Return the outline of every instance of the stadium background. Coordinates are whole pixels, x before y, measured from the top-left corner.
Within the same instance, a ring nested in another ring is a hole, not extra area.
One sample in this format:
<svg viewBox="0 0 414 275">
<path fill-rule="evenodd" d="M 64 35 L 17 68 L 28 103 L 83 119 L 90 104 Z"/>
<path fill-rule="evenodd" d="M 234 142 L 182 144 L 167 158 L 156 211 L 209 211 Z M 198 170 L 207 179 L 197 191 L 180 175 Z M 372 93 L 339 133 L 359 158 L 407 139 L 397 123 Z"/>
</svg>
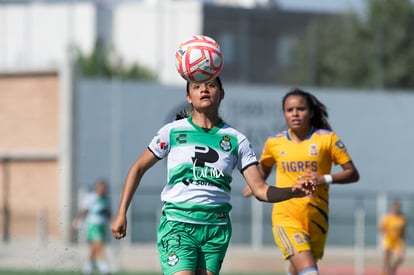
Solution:
<svg viewBox="0 0 414 275">
<path fill-rule="evenodd" d="M 160 66 L 161 83 L 147 83 L 128 81 L 120 78 L 87 80 L 73 72 L 71 67 L 53 51 L 57 59 L 52 62 L 30 46 L 37 47 L 45 41 L 33 41 L 28 38 L 20 56 L 13 58 L 13 48 L 5 38 L 1 43 L 0 116 L 4 135 L 0 138 L 1 172 L 2 238 L 0 267 L 27 266 L 37 270 L 53 267 L 77 269 L 85 250 L 83 235 L 71 236 L 68 226 L 77 208 L 77 203 L 97 178 L 106 178 L 110 184 L 113 209 L 117 206 L 122 180 L 135 157 L 143 150 L 157 129 L 166 122 L 173 119 L 175 112 L 183 106 L 184 98 L 183 83 L 170 68 Z M 336 257 L 333 266 L 341 265 L 337 258 L 348 267 L 378 267 L 380 258 L 376 226 L 379 218 L 386 210 L 391 199 L 397 197 L 402 199 L 405 211 L 412 220 L 414 194 L 409 182 L 412 163 L 411 141 L 413 118 L 411 109 L 414 99 L 410 91 L 354 90 L 302 87 L 316 94 L 328 107 L 333 127 L 346 144 L 361 172 L 361 182 L 347 186 L 333 186 L 331 194 L 331 229 L 328 241 L 328 254 Z M 221 115 L 231 124 L 247 135 L 259 155 L 264 138 L 284 128 L 280 107 L 281 96 L 292 87 L 272 84 L 239 83 L 241 79 L 258 79 L 242 70 L 237 76 L 223 75 L 226 92 Z M 252 267 L 256 270 L 267 268 L 259 259 L 279 258 L 270 233 L 270 205 L 241 197 L 241 189 L 245 183 L 235 171 L 232 219 L 235 227 L 230 254 L 227 270 L 250 270 L 253 263 L 262 263 Z M 130 213 L 132 220 L 128 237 L 121 245 L 112 243 L 110 255 L 121 255 L 115 251 L 124 251 L 125 260 L 119 263 L 119 268 L 135 269 L 148 268 L 148 259 L 142 255 L 153 256 L 152 246 L 160 208 L 159 193 L 165 179 L 165 163 L 161 162 L 145 176 Z M 171 43 L 160 55 L 165 57 L 175 46 L 179 38 L 198 31 L 202 24 L 198 18 L 194 30 L 172 33 L 164 37 Z M 413 226 L 410 222 L 408 232 L 409 254 L 405 265 L 412 271 Z M 4 5 L 3 15 L 21 7 Z M 47 4 L 24 7 L 29 10 L 42 8 L 49 9 Z M 35 27 L 37 20 L 33 20 L 33 28 L 23 34 L 39 34 Z M 284 265 L 274 261 L 267 270 L 271 271 Z M 143 51 L 150 57 L 155 55 L 149 44 Z M 149 6 L 138 6 L 134 11 L 149 12 Z M 93 10 L 86 0 L 81 3 L 93 15 Z M 151 260 L 150 269 L 158 270 L 156 259 Z M 108 25 L 97 23 L 97 33 Z M 142 261 L 126 256 L 135 252 Z M 13 28 L 8 20 L 1 30 Z M 173 19 L 167 16 L 162 23 L 168 25 Z M 90 30 L 90 24 L 84 22 L 85 29 Z M 65 46 L 59 50 L 66 57 Z M 206 17 L 208 8 L 200 12 Z M 54 11 L 60 10 L 58 5 L 53 5 Z M 55 41 L 64 45 L 66 39 Z M 357 257 L 367 259 L 362 264 Z M 194 3 L 193 10 L 201 7 Z M 156 59 L 156 66 L 163 62 Z"/>
<path fill-rule="evenodd" d="M 328 107 L 331 122 L 334 129 L 345 143 L 361 173 L 360 183 L 344 186 L 332 185 L 331 216 L 332 229 L 328 243 L 335 245 L 352 245 L 354 240 L 354 221 L 356 209 L 363 207 L 366 211 L 366 245 L 377 246 L 376 229 L 378 221 L 378 215 L 382 215 L 389 207 L 384 204 L 384 197 L 389 200 L 398 197 L 402 199 L 405 212 L 411 213 L 414 193 L 404 189 L 404 178 L 408 177 L 411 154 L 405 150 L 405 144 L 409 144 L 410 134 L 402 134 L 396 141 L 393 137 L 414 119 L 406 113 L 414 102 L 414 96 L 403 92 L 384 93 L 380 92 L 363 93 L 350 90 L 336 90 L 304 87 L 317 95 Z M 162 125 L 174 119 L 176 112 L 186 107 L 184 87 L 153 84 L 139 84 L 117 80 L 110 82 L 85 80 L 80 82 L 76 91 L 75 127 L 75 181 L 82 187 L 87 188 L 98 178 L 103 177 L 111 182 L 111 190 L 114 197 L 113 201 L 116 207 L 121 185 L 130 165 L 148 144 L 152 137 Z M 285 129 L 280 102 L 284 94 L 291 87 L 269 86 L 265 87 L 259 86 L 224 84 L 226 95 L 221 108 L 222 118 L 248 136 L 259 156 L 261 151 L 263 142 L 268 136 Z M 165 161 L 161 161 L 145 177 L 134 202 L 131 242 L 146 242 L 154 240 L 160 207 L 159 194 L 165 182 Z M 252 213 L 257 207 L 251 200 L 242 198 L 241 191 L 245 182 L 236 171 L 232 188 L 234 209 L 232 218 L 235 229 L 233 242 L 240 244 L 252 244 L 252 215 L 257 219 L 259 214 Z M 263 234 L 263 241 L 257 245 L 274 243 L 269 229 L 271 205 L 263 204 L 263 232 L 254 234 Z M 393 121 L 385 127 L 372 121 Z M 270 175 L 269 182 L 273 183 L 275 175 Z M 408 233 L 414 229 L 410 226 Z M 414 241 L 409 239 L 411 245 Z"/>
</svg>

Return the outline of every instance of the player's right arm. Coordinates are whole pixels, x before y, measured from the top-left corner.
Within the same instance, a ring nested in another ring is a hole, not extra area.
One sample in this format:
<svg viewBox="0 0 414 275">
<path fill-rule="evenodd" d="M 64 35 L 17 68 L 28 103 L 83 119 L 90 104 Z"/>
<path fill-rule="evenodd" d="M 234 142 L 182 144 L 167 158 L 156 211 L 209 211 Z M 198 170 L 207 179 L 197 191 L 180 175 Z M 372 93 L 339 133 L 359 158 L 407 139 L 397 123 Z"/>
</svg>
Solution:
<svg viewBox="0 0 414 275">
<path fill-rule="evenodd" d="M 78 230 L 80 229 L 87 214 L 88 210 L 87 209 L 83 209 L 81 210 L 80 210 L 74 219 L 73 219 L 71 224 L 72 230 Z"/>
<path fill-rule="evenodd" d="M 383 234 L 387 233 L 386 232 L 386 221 L 387 215 L 383 216 L 385 217 L 382 217 L 378 226 L 378 230 Z"/>
<path fill-rule="evenodd" d="M 113 222 L 111 227 L 112 233 L 114 238 L 120 239 L 126 236 L 127 221 L 126 214 L 135 192 L 138 187 L 141 180 L 145 172 L 156 163 L 159 159 L 147 148 L 141 155 L 133 164 L 130 169 L 125 180 L 122 192 L 121 199 L 118 211 L 116 216 Z"/>
</svg>

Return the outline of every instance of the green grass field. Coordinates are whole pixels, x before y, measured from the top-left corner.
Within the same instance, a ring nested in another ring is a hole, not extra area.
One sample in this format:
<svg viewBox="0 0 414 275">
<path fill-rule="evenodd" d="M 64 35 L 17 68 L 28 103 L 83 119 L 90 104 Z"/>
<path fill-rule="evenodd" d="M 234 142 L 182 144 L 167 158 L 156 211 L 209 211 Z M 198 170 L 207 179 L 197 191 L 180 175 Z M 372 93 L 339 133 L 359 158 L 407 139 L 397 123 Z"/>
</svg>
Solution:
<svg viewBox="0 0 414 275">
<path fill-rule="evenodd" d="M 6 270 L 0 269 L 0 275 L 81 275 L 81 273 L 77 271 L 42 271 L 20 270 Z M 160 273 L 152 272 L 118 272 L 113 274 L 114 275 L 161 275 Z M 283 274 L 267 273 L 256 273 L 252 274 L 248 273 L 224 273 L 221 275 L 281 275 Z M 100 273 L 94 273 L 97 275 Z"/>
</svg>

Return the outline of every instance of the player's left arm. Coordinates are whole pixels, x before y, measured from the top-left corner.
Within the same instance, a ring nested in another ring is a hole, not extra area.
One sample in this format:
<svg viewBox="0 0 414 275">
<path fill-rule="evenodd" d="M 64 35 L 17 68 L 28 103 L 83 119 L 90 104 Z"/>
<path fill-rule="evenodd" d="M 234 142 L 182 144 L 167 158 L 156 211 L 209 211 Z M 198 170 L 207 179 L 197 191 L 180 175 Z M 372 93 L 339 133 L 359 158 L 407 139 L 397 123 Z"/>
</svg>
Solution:
<svg viewBox="0 0 414 275">
<path fill-rule="evenodd" d="M 332 183 L 345 184 L 352 183 L 358 181 L 360 176 L 358 171 L 356 167 L 352 161 L 350 161 L 340 166 L 342 167 L 342 171 L 339 172 L 334 174 L 331 174 L 332 178 Z M 323 175 L 321 180 L 325 182 L 323 183 L 326 183 L 326 179 Z"/>
<path fill-rule="evenodd" d="M 243 170 L 242 173 L 252 193 L 258 200 L 268 202 L 278 202 L 294 198 L 302 197 L 310 195 L 315 191 L 315 186 L 311 180 L 299 180 L 296 184 L 291 187 L 285 188 L 280 188 L 267 184 L 264 180 L 257 166 L 258 165 L 251 165 Z"/>
<path fill-rule="evenodd" d="M 402 230 L 401 237 L 404 241 L 405 240 L 407 236 L 406 237 L 407 230 L 406 232 L 408 222 L 407 217 L 404 217 L 404 222 L 405 220 L 404 225 Z"/>
<path fill-rule="evenodd" d="M 360 177 L 359 172 L 356 167 L 352 161 L 346 163 L 341 166 L 343 170 L 339 173 L 333 175 L 333 181 L 339 183 L 352 183 L 358 181 Z"/>
<path fill-rule="evenodd" d="M 330 136 L 329 146 L 327 149 L 330 155 L 331 160 L 335 165 L 340 165 L 342 169 L 340 172 L 333 174 L 323 174 L 317 175 L 316 173 L 312 174 L 314 182 L 318 185 L 325 184 L 335 183 L 336 184 L 347 184 L 352 183 L 358 181 L 360 177 L 357 169 L 353 162 L 345 145 L 333 131 Z"/>
<path fill-rule="evenodd" d="M 111 207 L 109 206 L 107 210 L 107 213 L 106 213 L 108 221 L 110 221 L 111 220 L 113 215 L 112 214 Z"/>
<path fill-rule="evenodd" d="M 334 174 L 326 175 L 321 175 L 315 172 L 309 170 L 307 171 L 308 175 L 316 185 L 329 184 L 333 183 L 338 184 L 347 184 L 352 183 L 358 181 L 360 177 L 357 169 L 355 166 L 352 161 L 350 161 L 340 166 L 342 167 L 342 171 L 339 172 Z M 329 176 L 331 177 L 330 180 L 329 180 Z M 331 182 L 326 181 L 328 180 Z"/>
<path fill-rule="evenodd" d="M 266 180 L 270 174 L 272 169 L 272 167 L 268 167 L 261 165 L 263 164 L 258 164 L 257 167 L 263 179 Z M 248 197 L 252 195 L 253 194 L 251 189 L 248 184 L 243 188 L 242 193 L 244 197 Z"/>
</svg>

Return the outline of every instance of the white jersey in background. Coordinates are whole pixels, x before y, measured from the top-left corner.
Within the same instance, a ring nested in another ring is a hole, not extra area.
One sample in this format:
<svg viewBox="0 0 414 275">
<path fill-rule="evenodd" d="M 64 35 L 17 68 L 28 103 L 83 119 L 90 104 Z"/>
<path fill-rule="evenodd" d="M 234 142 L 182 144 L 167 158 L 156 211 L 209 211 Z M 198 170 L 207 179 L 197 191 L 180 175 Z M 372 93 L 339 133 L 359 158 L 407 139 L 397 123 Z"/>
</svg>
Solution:
<svg viewBox="0 0 414 275">
<path fill-rule="evenodd" d="M 107 197 L 100 197 L 95 193 L 90 193 L 84 198 L 82 205 L 82 209 L 87 210 L 86 218 L 85 220 L 86 224 L 91 225 L 102 225 L 107 223 L 109 218 L 110 208 L 109 201 Z"/>
</svg>

